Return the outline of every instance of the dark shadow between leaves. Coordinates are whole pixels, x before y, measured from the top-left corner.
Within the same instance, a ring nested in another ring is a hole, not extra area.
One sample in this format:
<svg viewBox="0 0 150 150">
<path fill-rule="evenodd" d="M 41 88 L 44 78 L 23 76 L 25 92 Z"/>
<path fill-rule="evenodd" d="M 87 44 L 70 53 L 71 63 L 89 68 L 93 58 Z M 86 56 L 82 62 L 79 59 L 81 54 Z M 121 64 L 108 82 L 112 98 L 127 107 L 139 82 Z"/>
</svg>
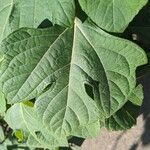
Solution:
<svg viewBox="0 0 150 150">
<path fill-rule="evenodd" d="M 143 146 L 146 146 L 150 144 L 150 75 L 146 77 L 141 81 L 144 87 L 144 91 L 145 97 L 141 111 L 143 115 L 143 119 L 145 123 L 144 127 L 144 131 L 141 137 L 141 139 Z"/>
<path fill-rule="evenodd" d="M 134 42 L 143 48 L 147 54 L 148 56 L 150 52 L 150 38 L 149 34 L 150 28 L 150 2 L 148 2 L 146 6 L 143 7 L 139 13 L 133 20 L 129 25 L 128 27 L 122 35 L 122 37 L 130 40 Z M 139 113 L 143 116 L 144 126 L 144 131 L 141 136 L 139 140 L 131 146 L 130 150 L 134 150 L 138 149 L 139 143 L 143 142 L 142 143 L 143 147 L 148 146 L 150 145 L 150 74 L 150 63 L 149 64 L 138 68 L 137 74 L 140 79 L 138 79 L 139 83 L 140 83 L 143 85 L 144 89 L 144 101 L 141 109 L 141 113 Z M 133 35 L 137 37 L 136 38 L 134 37 L 133 36 Z M 150 62 L 150 58 L 149 61 Z"/>
<path fill-rule="evenodd" d="M 40 28 L 47 28 L 53 26 L 52 22 L 50 20 L 46 19 L 37 27 Z"/>
</svg>

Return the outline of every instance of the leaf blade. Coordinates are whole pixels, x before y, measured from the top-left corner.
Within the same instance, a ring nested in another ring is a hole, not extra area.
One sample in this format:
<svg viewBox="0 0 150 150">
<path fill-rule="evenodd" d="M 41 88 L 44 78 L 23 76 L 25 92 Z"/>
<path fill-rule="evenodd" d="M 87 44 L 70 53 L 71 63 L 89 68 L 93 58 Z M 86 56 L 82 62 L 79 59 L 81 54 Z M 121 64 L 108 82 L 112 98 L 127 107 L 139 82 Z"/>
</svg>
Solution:
<svg viewBox="0 0 150 150">
<path fill-rule="evenodd" d="M 103 121 L 118 111 L 128 100 L 129 96 L 135 87 L 136 83 L 135 71 L 137 67 L 146 63 L 147 63 L 147 58 L 143 50 L 136 45 L 126 40 L 112 36 L 102 30 L 89 22 L 82 24 L 78 19 L 75 22 L 74 37 L 72 29 L 66 29 L 56 26 L 46 30 L 36 29 L 21 29 L 10 35 L 7 39 L 3 41 L 1 49 L 4 53 L 5 58 L 6 58 L 12 55 L 12 58 L 5 62 L 3 62 L 3 66 L 2 73 L 5 72 L 5 77 L 1 76 L 0 81 L 1 87 L 6 95 L 9 102 L 15 103 L 34 98 L 36 99 L 35 104 L 35 109 L 39 120 L 54 136 L 59 135 L 64 137 L 74 134 L 83 137 L 95 137 L 95 131 L 98 132 L 97 121 Z M 18 71 L 18 66 L 29 72 L 25 78 L 21 76 L 26 72 L 22 71 Z M 34 53 L 32 51 L 32 55 L 27 55 L 26 50 L 30 49 L 35 48 Z M 15 92 L 12 94 L 12 88 L 20 92 L 17 97 Z M 43 45 L 47 44 L 44 50 L 45 56 L 43 60 Z M 43 34 L 43 38 L 35 37 L 35 36 L 36 35 Z M 42 53 L 38 53 L 38 59 L 35 59 L 35 55 L 37 51 Z M 92 94 L 87 93 L 87 86 Z M 20 54 L 16 56 L 16 49 Z M 82 135 L 79 135 L 79 131 L 83 131 Z M 14 62 L 13 57 L 17 56 Z M 27 43 L 25 48 L 23 45 Z M 25 51 L 25 55 L 21 54 Z M 33 64 L 31 60 L 35 60 Z M 91 132 L 91 136 L 87 134 Z"/>
<path fill-rule="evenodd" d="M 135 16 L 139 11 L 147 2 L 147 0 L 129 0 L 131 1 L 125 0 L 120 1 L 118 0 L 106 0 L 108 1 L 102 0 L 97 0 L 93 1 L 87 0 L 79 0 L 79 2 L 82 8 L 93 21 L 100 27 L 110 32 L 123 32 L 129 23 Z"/>
</svg>

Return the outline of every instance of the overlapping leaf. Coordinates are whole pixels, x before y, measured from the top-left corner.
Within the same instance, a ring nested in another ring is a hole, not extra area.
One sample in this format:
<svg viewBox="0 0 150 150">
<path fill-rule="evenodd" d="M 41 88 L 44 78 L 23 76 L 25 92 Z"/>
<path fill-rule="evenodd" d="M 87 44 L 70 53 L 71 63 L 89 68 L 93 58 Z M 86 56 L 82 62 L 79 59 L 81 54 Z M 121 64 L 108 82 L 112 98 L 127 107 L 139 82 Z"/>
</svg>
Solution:
<svg viewBox="0 0 150 150">
<path fill-rule="evenodd" d="M 107 129 L 112 131 L 125 130 L 129 129 L 136 124 L 136 118 L 138 117 L 139 113 L 139 111 L 140 107 L 135 105 L 128 101 L 123 107 L 110 117 L 111 118 L 106 119 L 105 124 L 105 126 Z"/>
<path fill-rule="evenodd" d="M 3 130 L 3 129 L 0 125 L 0 143 L 2 143 L 4 141 L 5 137 Z"/>
<path fill-rule="evenodd" d="M 135 72 L 136 67 L 146 63 L 147 61 L 146 56 L 142 49 L 130 42 L 110 35 L 106 33 L 99 28 L 88 22 L 82 24 L 79 20 L 75 20 L 74 35 L 72 29 L 66 29 L 56 26 L 50 28 L 45 30 L 37 29 L 30 29 L 24 28 L 17 31 L 12 34 L 2 42 L 0 49 L 4 55 L 4 59 L 1 65 L 1 73 L 0 77 L 1 89 L 5 94 L 9 103 L 14 103 L 36 98 L 35 109 L 39 119 L 42 123 L 52 134 L 61 136 L 78 135 L 80 131 L 84 131 L 82 137 L 86 136 L 89 133 L 95 134 L 95 129 L 98 133 L 98 121 L 109 117 L 120 109 L 127 101 L 135 87 L 136 83 Z M 85 127 L 87 128 L 85 133 Z M 94 135 L 90 135 L 91 138 Z"/>
<path fill-rule="evenodd" d="M 40 121 L 39 123 L 36 116 L 36 114 L 33 107 L 30 107 L 23 104 L 14 104 L 7 112 L 5 118 L 5 119 L 11 128 L 15 131 L 21 130 L 23 133 L 24 138 L 28 138 L 27 141 L 27 145 L 32 147 L 51 148 L 62 146 L 67 146 L 68 144 L 66 139 L 64 138 L 59 137 L 54 137 L 54 136 L 50 134 L 50 132 L 43 127 Z"/>
<path fill-rule="evenodd" d="M 54 24 L 58 24 L 66 27 L 67 26 L 72 26 L 75 15 L 75 7 L 74 0 L 0 0 L 0 41 L 4 38 L 11 32 L 22 27 L 38 27 L 41 22 L 45 19 L 49 19 Z"/>
<path fill-rule="evenodd" d="M 89 0 L 79 0 L 80 4 L 83 9 L 92 20 L 99 26 L 105 30 L 112 32 L 123 32 L 128 25 L 131 20 L 132 20 L 142 7 L 146 4 L 147 0 L 93 0 L 95 1 Z"/>
<path fill-rule="evenodd" d="M 107 129 L 116 131 L 119 130 L 125 130 L 130 128 L 134 125 L 136 124 L 136 118 L 138 117 L 141 104 L 142 104 L 143 98 L 144 97 L 142 91 L 143 93 L 142 86 L 140 85 L 138 86 L 134 89 L 129 97 L 130 102 L 129 100 L 120 110 L 119 110 L 109 118 L 105 120 L 105 125 Z"/>
</svg>

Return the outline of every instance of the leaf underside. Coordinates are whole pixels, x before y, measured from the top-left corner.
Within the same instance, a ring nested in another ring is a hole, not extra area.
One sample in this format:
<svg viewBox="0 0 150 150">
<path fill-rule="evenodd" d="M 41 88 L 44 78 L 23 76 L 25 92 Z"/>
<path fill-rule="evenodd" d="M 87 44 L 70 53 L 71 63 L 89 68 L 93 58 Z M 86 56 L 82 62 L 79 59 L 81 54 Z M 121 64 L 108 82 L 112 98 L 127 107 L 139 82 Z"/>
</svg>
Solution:
<svg viewBox="0 0 150 150">
<path fill-rule="evenodd" d="M 129 101 L 119 110 L 109 118 L 105 120 L 105 127 L 109 130 L 115 131 L 120 130 L 125 130 L 130 128 L 134 125 L 136 124 L 136 118 L 138 117 L 143 98 L 143 94 L 142 91 L 143 93 L 142 86 L 140 85 L 136 87 L 135 90 L 133 90 L 129 98 Z"/>
<path fill-rule="evenodd" d="M 94 137 L 99 130 L 99 120 L 104 121 L 116 112 L 132 97 L 131 94 L 135 91 L 136 81 L 135 73 L 136 67 L 146 63 L 147 59 L 143 50 L 136 45 L 126 40 L 112 36 L 106 33 L 99 28 L 88 22 L 82 23 L 76 18 L 74 30 L 57 26 L 52 27 L 48 29 L 35 29 L 23 28 L 9 35 L 2 43 L 0 49 L 3 54 L 4 59 L 1 63 L 0 82 L 0 86 L 7 98 L 8 102 L 12 104 L 25 101 L 28 99 L 36 99 L 34 108 L 32 107 L 37 115 L 35 117 L 49 133 L 55 137 L 66 137 L 73 135 L 84 137 Z M 34 123 L 34 118 L 30 118 L 33 124 Z"/>
<path fill-rule="evenodd" d="M 30 147 L 31 149 L 40 148 L 57 150 L 61 147 L 73 149 L 78 149 L 78 147 L 70 146 L 70 137 L 92 138 L 98 136 L 101 127 L 105 127 L 109 130 L 125 130 L 130 128 L 136 124 L 136 120 L 143 98 L 143 92 L 142 85 L 137 85 L 136 80 L 136 68 L 147 63 L 147 58 L 145 52 L 138 46 L 127 40 L 112 36 L 104 31 L 122 33 L 134 17 L 146 3 L 148 0 L 93 0 L 79 0 L 79 4 L 76 0 L 0 0 L 0 115 L 0 119 L 4 119 L 13 130 L 12 136 L 16 136 L 16 138 L 5 139 L 3 131 L 5 129 L 0 128 L 0 132 L 1 136 L 0 140 L 1 144 L 0 149 L 7 149 L 8 146 L 17 145 L 16 149 L 20 150 L 20 147 Z M 49 28 L 41 29 L 48 26 L 42 26 L 46 20 L 50 22 Z M 79 16 L 82 20 L 88 19 L 83 23 L 74 16 Z M 9 108 L 6 112 L 7 106 Z"/>
<path fill-rule="evenodd" d="M 13 31 L 22 27 L 38 27 L 43 20 L 48 19 L 54 24 L 58 24 L 66 27 L 70 26 L 69 27 L 73 25 L 73 21 L 75 16 L 75 7 L 74 0 L 26 0 L 0 0 L 0 42 L 10 33 Z"/>
<path fill-rule="evenodd" d="M 123 32 L 128 25 L 137 14 L 142 7 L 147 3 L 147 0 L 93 0 L 95 1 L 87 0 L 79 0 L 79 2 L 82 8 L 91 19 L 100 27 L 110 32 Z"/>
</svg>

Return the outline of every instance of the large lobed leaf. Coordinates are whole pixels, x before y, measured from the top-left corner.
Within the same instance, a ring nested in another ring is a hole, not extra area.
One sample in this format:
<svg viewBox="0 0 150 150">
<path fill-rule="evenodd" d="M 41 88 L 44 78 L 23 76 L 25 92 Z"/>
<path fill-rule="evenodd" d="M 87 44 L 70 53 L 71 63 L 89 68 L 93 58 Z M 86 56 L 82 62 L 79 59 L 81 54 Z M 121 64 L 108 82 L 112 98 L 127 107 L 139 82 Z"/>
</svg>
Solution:
<svg viewBox="0 0 150 150">
<path fill-rule="evenodd" d="M 83 24 L 76 18 L 73 36 L 73 29 L 65 29 L 61 27 L 55 26 L 48 29 L 32 29 L 24 28 L 17 31 L 8 36 L 1 44 L 0 50 L 4 58 L 1 65 L 0 80 L 0 87 L 6 96 L 9 103 L 13 103 L 25 101 L 28 99 L 36 98 L 36 100 L 34 108 L 38 116 L 38 119 L 46 129 L 47 129 L 55 136 L 64 136 L 75 135 L 85 137 L 90 137 L 95 136 L 95 133 L 99 131 L 99 120 L 103 121 L 111 116 L 121 108 L 132 96 L 133 91 L 135 91 L 136 82 L 135 73 L 136 67 L 146 63 L 147 59 L 143 50 L 136 45 L 126 40 L 112 36 L 106 33 L 99 28 L 88 22 Z"/>
<path fill-rule="evenodd" d="M 75 15 L 75 7 L 74 0 L 0 0 L 0 41 L 6 37 L 7 35 L 13 31 L 22 27 L 38 27 L 43 20 L 45 19 L 49 19 L 54 24 L 58 24 L 66 27 L 67 26 L 72 26 Z"/>
<path fill-rule="evenodd" d="M 97 25 L 105 30 L 112 32 L 123 32 L 128 25 L 131 20 L 132 22 L 132 20 L 142 7 L 146 4 L 147 0 L 79 0 L 79 2 L 82 8 L 87 14 Z"/>
</svg>

